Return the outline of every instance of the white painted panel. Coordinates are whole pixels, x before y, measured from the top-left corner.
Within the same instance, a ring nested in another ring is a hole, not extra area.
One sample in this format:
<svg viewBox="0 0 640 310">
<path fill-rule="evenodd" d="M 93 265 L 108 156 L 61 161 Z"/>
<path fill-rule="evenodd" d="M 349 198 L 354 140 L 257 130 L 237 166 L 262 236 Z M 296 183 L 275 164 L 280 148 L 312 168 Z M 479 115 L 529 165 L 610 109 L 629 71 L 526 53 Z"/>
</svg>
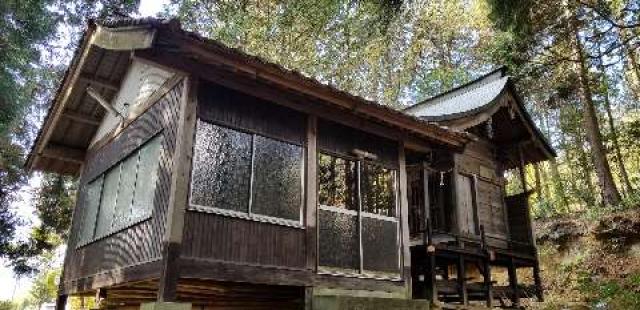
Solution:
<svg viewBox="0 0 640 310">
<path fill-rule="evenodd" d="M 128 116 L 130 112 L 134 112 L 149 96 L 170 78 L 173 73 L 152 65 L 134 60 L 130 66 L 119 91 L 112 102 L 113 107 L 124 116 Z M 101 124 L 90 145 L 92 145 L 111 132 L 119 125 L 120 119 L 108 112 L 103 119 Z"/>
</svg>

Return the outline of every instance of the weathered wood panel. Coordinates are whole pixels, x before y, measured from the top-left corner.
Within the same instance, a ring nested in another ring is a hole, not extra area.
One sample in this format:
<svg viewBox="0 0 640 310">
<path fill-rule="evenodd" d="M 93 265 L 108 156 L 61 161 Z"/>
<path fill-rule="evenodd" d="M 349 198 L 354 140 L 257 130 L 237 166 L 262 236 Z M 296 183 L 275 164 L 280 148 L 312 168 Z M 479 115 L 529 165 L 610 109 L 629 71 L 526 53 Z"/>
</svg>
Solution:
<svg viewBox="0 0 640 310">
<path fill-rule="evenodd" d="M 158 260 L 161 254 L 162 238 L 165 228 L 166 212 L 174 155 L 178 104 L 182 91 L 182 84 L 178 84 L 147 111 L 123 130 L 120 135 L 100 149 L 92 150 L 88 157 L 80 183 L 80 191 L 73 220 L 72 229 L 68 244 L 69 248 L 65 261 L 64 282 L 73 281 L 109 271 L 138 265 Z M 151 218 L 77 249 L 80 238 L 79 233 L 84 211 L 83 204 L 86 195 L 84 191 L 86 184 L 134 151 L 157 134 L 164 135 L 154 200 L 153 214 Z M 117 279 L 123 281 L 127 279 Z"/>
<path fill-rule="evenodd" d="M 306 234 L 304 229 L 272 224 L 194 211 L 188 211 L 185 217 L 185 229 L 182 247 L 182 257 L 204 259 L 214 261 L 220 261 L 244 264 L 274 267 L 282 267 L 304 269 L 306 265 Z"/>
<path fill-rule="evenodd" d="M 496 238 L 507 239 L 507 225 L 506 221 L 505 208 L 502 195 L 502 181 L 496 172 L 497 162 L 494 152 L 493 147 L 485 141 L 479 141 L 470 143 L 464 153 L 457 156 L 458 170 L 463 173 L 476 176 L 475 190 L 477 194 L 476 208 L 479 225 L 483 226 L 487 234 L 491 237 L 496 237 L 488 239 L 492 242 Z M 495 245 L 505 246 L 504 242 Z"/>
<path fill-rule="evenodd" d="M 493 235 L 506 237 L 507 230 L 506 232 L 505 214 L 501 188 L 496 184 L 479 179 L 477 184 L 478 198 L 478 212 L 480 224 L 484 226 L 486 232 Z"/>
<path fill-rule="evenodd" d="M 318 124 L 318 148 L 322 151 L 327 151 L 332 153 L 353 156 L 353 150 L 356 149 L 364 150 L 377 156 L 377 160 L 393 167 L 397 168 L 399 164 L 398 157 L 398 142 L 375 135 L 350 127 L 346 126 L 324 119 L 319 119 Z"/>
<path fill-rule="evenodd" d="M 180 280 L 177 286 L 177 300 L 191 303 L 194 310 L 213 309 L 303 309 L 304 295 L 304 287 L 296 286 L 253 284 L 187 278 Z M 158 285 L 157 281 L 142 281 L 112 288 L 107 291 L 103 304 L 109 308 L 138 310 L 141 303 L 156 301 Z"/>
<path fill-rule="evenodd" d="M 459 225 L 460 232 L 471 235 L 477 235 L 476 219 L 477 205 L 476 206 L 474 196 L 475 192 L 473 187 L 474 183 L 473 179 L 467 175 L 458 174 L 456 177 L 457 201 L 457 222 Z"/>
<path fill-rule="evenodd" d="M 300 112 L 245 94 L 224 87 L 209 83 L 203 83 L 199 93 L 198 106 L 198 117 L 207 121 L 245 130 L 259 134 L 303 145 L 305 140 L 306 116 Z"/>
<path fill-rule="evenodd" d="M 511 235 L 512 240 L 519 242 L 530 243 L 530 236 L 531 228 L 529 222 L 529 212 L 527 204 L 528 194 L 526 193 L 506 197 L 506 202 L 508 210 L 509 231 Z"/>
</svg>

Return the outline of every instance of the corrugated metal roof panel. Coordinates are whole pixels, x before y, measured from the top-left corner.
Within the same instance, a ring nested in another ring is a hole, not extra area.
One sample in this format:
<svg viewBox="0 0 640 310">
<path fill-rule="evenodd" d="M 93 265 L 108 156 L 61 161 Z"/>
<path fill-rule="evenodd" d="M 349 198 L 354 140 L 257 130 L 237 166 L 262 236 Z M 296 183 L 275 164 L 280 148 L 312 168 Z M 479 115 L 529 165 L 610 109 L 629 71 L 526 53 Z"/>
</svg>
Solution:
<svg viewBox="0 0 640 310">
<path fill-rule="evenodd" d="M 446 118 L 451 118 L 466 115 L 482 109 L 493 102 L 501 93 L 505 87 L 509 77 L 503 77 L 498 79 L 468 90 L 452 93 L 451 96 L 446 96 L 437 98 L 432 101 L 425 102 L 410 109 L 405 111 L 416 116 L 430 120 L 440 120 Z"/>
</svg>

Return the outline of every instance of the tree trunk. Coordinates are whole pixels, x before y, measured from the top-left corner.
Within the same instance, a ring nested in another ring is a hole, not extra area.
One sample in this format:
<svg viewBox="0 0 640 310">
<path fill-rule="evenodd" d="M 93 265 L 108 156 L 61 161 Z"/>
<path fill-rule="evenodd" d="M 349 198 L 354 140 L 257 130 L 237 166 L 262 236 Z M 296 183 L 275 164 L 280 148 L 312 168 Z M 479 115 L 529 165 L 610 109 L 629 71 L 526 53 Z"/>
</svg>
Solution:
<svg viewBox="0 0 640 310">
<path fill-rule="evenodd" d="M 538 202 L 542 201 L 542 194 L 541 177 L 540 168 L 538 163 L 535 163 L 531 166 L 533 166 L 534 174 L 535 189 L 537 197 Z"/>
<path fill-rule="evenodd" d="M 629 89 L 636 101 L 636 109 L 640 104 L 640 67 L 636 58 L 635 51 L 629 47 L 628 43 L 625 43 L 623 48 L 628 60 L 628 64 L 632 72 L 635 76 L 635 86 L 634 83 L 630 81 Z M 628 30 L 622 30 L 621 34 L 623 41 L 627 41 L 628 36 L 627 34 Z"/>
<path fill-rule="evenodd" d="M 604 97 L 604 101 L 607 117 L 609 129 L 611 133 L 612 142 L 615 154 L 615 157 L 620 170 L 620 176 L 623 182 L 624 186 L 623 188 L 627 195 L 631 194 L 633 192 L 633 188 L 628 175 L 621 152 L 621 148 L 620 148 L 617 129 L 616 129 L 612 113 L 611 104 L 609 98 L 609 94 L 608 90 L 609 88 L 604 67 L 602 65 L 602 60 L 601 63 L 601 68 L 605 90 Z"/>
<path fill-rule="evenodd" d="M 575 50 L 578 60 L 579 67 L 578 68 L 580 86 L 583 108 L 583 122 L 586 132 L 587 139 L 591 146 L 593 161 L 598 179 L 598 183 L 602 192 L 603 202 L 607 205 L 612 206 L 619 205 L 621 198 L 613 179 L 603 143 L 595 108 L 592 97 L 588 71 L 576 23 L 578 21 L 573 21 L 573 26 Z"/>
<path fill-rule="evenodd" d="M 594 163 L 590 160 L 589 155 L 585 149 L 584 133 L 579 126 L 575 132 L 575 137 L 574 137 L 577 147 L 574 148 L 577 157 L 576 159 L 579 166 L 578 177 L 572 178 L 574 184 L 574 188 L 577 188 L 574 182 L 584 182 L 585 188 L 576 190 L 576 192 L 583 201 L 587 207 L 595 206 L 597 201 L 597 191 L 592 181 L 592 172 L 595 168 L 590 165 Z"/>
<path fill-rule="evenodd" d="M 560 201 L 559 202 L 561 209 L 564 213 L 569 211 L 569 203 L 568 199 L 566 195 L 564 183 L 559 171 L 556 159 L 557 158 L 553 157 L 549 160 L 549 164 L 551 172 L 551 181 L 553 189 L 555 196 L 554 201 Z M 548 113 L 545 113 L 545 129 L 549 138 L 551 138 L 551 132 L 549 122 L 550 117 Z M 564 141 L 564 133 L 561 133 L 560 136 L 562 141 Z M 547 192 L 550 193 L 549 189 Z M 555 198 L 556 198 L 560 198 L 557 200 Z"/>
</svg>

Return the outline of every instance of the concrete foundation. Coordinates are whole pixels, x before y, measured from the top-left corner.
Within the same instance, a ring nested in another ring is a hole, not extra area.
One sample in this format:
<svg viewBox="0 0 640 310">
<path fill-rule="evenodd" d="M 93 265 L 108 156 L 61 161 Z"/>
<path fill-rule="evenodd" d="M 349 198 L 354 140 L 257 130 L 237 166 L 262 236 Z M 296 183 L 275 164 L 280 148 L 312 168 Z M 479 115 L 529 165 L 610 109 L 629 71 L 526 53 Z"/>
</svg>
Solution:
<svg viewBox="0 0 640 310">
<path fill-rule="evenodd" d="M 150 303 L 144 303 L 140 305 L 140 310 L 190 310 L 192 309 L 192 305 L 191 303 L 179 302 L 152 302 Z"/>
<path fill-rule="evenodd" d="M 313 310 L 386 310 L 390 309 L 405 310 L 426 310 L 430 309 L 430 303 L 424 300 L 418 300 L 391 298 L 360 297 L 340 296 L 314 296 L 312 304 Z"/>
</svg>

